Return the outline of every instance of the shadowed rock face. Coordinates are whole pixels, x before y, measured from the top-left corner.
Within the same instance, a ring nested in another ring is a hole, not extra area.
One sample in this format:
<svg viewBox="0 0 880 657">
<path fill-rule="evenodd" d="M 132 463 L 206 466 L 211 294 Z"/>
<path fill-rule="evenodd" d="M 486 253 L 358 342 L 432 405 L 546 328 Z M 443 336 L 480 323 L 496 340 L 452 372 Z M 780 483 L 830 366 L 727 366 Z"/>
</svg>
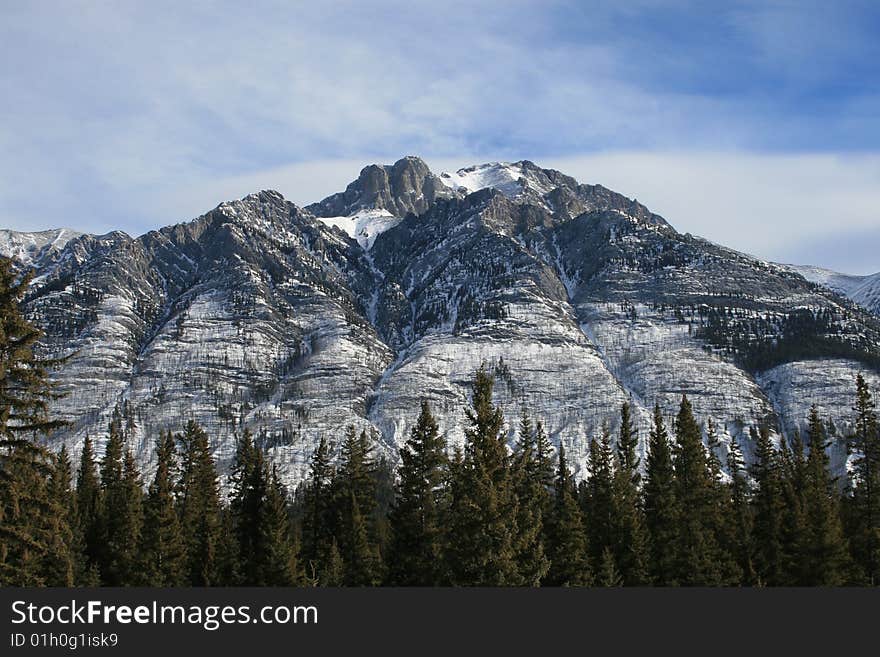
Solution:
<svg viewBox="0 0 880 657">
<path fill-rule="evenodd" d="M 429 400 L 451 442 L 460 441 L 470 379 L 481 364 L 496 374 L 495 396 L 513 428 L 522 407 L 542 418 L 555 443 L 563 443 L 582 472 L 589 442 L 606 422 L 615 430 L 620 403 L 631 399 L 645 440 L 650 410 L 656 402 L 671 417 L 686 392 L 701 422 L 713 418 L 723 442 L 738 439 L 750 454 L 749 430 L 762 424 L 788 434 L 802 427 L 810 403 L 817 402 L 836 430 L 832 461 L 839 470 L 846 458 L 841 439 L 849 428 L 855 373 L 862 370 L 877 390 L 878 320 L 858 306 L 789 270 L 680 233 L 636 201 L 527 162 L 483 165 L 436 177 L 419 158 L 407 157 L 390 166 L 369 165 L 346 190 L 302 210 L 270 190 L 220 205 L 201 217 L 133 239 L 121 233 L 75 236 L 41 260 L 19 259 L 38 270 L 25 310 L 45 330 L 44 349 L 51 355 L 73 355 L 56 377 L 64 396 L 53 410 L 71 425 L 51 438 L 77 451 L 87 433 L 101 445 L 114 408 L 123 415 L 130 445 L 148 473 L 158 432 L 194 417 L 207 428 L 221 469 L 233 458 L 235 435 L 248 427 L 291 484 L 304 478 L 309 456 L 322 436 L 338 440 L 347 424 L 376 430 L 383 450 L 392 458 L 409 433 L 423 397 Z M 369 209 L 383 209 L 401 220 L 386 223 L 368 250 L 320 217 L 344 217 Z"/>
</svg>

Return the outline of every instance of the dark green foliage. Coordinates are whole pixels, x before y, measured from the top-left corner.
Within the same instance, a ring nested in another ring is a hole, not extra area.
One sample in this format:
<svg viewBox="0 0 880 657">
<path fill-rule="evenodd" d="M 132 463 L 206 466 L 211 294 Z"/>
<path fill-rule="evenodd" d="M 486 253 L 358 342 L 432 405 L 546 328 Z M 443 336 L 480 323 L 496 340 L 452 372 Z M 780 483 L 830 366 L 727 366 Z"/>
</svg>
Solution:
<svg viewBox="0 0 880 657">
<path fill-rule="evenodd" d="M 236 443 L 236 453 L 231 472 L 232 491 L 229 510 L 237 542 L 236 551 L 242 555 L 259 555 L 258 543 L 262 509 L 267 491 L 267 482 L 262 452 L 255 446 L 251 433 L 246 430 Z M 258 560 L 254 558 L 248 560 L 243 564 L 240 572 L 241 584 L 246 586 L 255 585 L 260 578 Z"/>
<path fill-rule="evenodd" d="M 73 527 L 76 521 L 76 500 L 71 485 L 71 465 L 65 445 L 55 456 L 54 466 L 49 474 L 47 491 L 50 505 L 53 511 L 50 517 L 48 548 L 43 561 L 42 570 L 45 574 L 45 585 L 58 587 L 73 586 L 78 563 L 82 557 Z"/>
<path fill-rule="evenodd" d="M 655 404 L 653 424 L 649 439 L 644 490 L 645 521 L 649 536 L 650 574 L 653 583 L 657 585 L 671 585 L 677 583 L 676 566 L 676 539 L 678 531 L 679 506 L 676 494 L 676 485 L 672 454 L 672 448 L 659 406 Z"/>
<path fill-rule="evenodd" d="M 255 586 L 295 586 L 301 581 L 296 545 L 291 535 L 290 517 L 286 490 L 279 480 L 276 469 L 263 466 L 264 476 L 266 483 L 264 498 L 259 510 L 256 549 L 253 559 L 257 563 Z"/>
<path fill-rule="evenodd" d="M 517 562 L 517 503 L 503 429 L 504 420 L 501 410 L 492 404 L 493 379 L 482 367 L 475 376 L 472 407 L 467 410 L 468 423 L 464 459 L 458 473 L 460 479 L 453 487 L 449 525 L 447 561 L 453 584 L 493 586 L 518 585 L 522 583 Z"/>
<path fill-rule="evenodd" d="M 531 586 L 538 586 L 547 573 L 549 565 L 544 542 L 545 535 L 544 524 L 550 510 L 550 491 L 547 486 L 545 470 L 546 466 L 545 455 L 538 453 L 537 436 L 527 412 L 523 409 L 520 422 L 519 436 L 513 458 L 513 485 L 518 504 L 516 548 L 518 569 L 524 585 Z"/>
<path fill-rule="evenodd" d="M 335 572 L 341 569 L 341 559 L 333 533 L 334 518 L 331 491 L 335 471 L 331 463 L 331 447 L 323 436 L 311 458 L 309 476 L 303 492 L 301 531 L 302 539 L 302 556 L 306 579 L 316 584 L 337 585 L 341 582 L 341 575 Z M 325 576 L 325 571 L 331 567 L 334 572 Z"/>
<path fill-rule="evenodd" d="M 784 505 L 783 498 L 783 473 L 779 457 L 774 448 L 767 429 L 763 426 L 753 438 L 755 442 L 755 459 L 751 467 L 751 473 L 755 486 L 752 498 L 755 556 L 754 563 L 758 584 L 772 586 L 784 583 L 783 526 Z"/>
<path fill-rule="evenodd" d="M 98 565 L 100 556 L 101 540 L 100 514 L 101 490 L 91 439 L 87 434 L 83 444 L 76 484 L 76 520 L 74 528 L 77 541 L 81 546 L 82 556 L 78 563 L 75 580 L 78 585 L 97 585 L 99 581 Z"/>
<path fill-rule="evenodd" d="M 601 563 L 603 553 L 607 548 L 614 555 L 616 533 L 617 511 L 615 507 L 614 486 L 613 454 L 608 431 L 606 426 L 599 441 L 593 439 L 590 444 L 588 475 L 580 490 L 581 505 L 583 510 L 589 543 L 589 554 L 591 562 L 595 564 Z"/>
<path fill-rule="evenodd" d="M 111 586 L 130 586 L 137 583 L 139 570 L 137 560 L 142 522 L 142 483 L 130 452 L 123 453 L 123 439 L 120 427 L 119 417 L 115 416 L 111 422 L 104 456 L 101 462 L 101 503 L 99 513 L 101 544 L 99 554 L 99 567 L 102 583 Z"/>
<path fill-rule="evenodd" d="M 53 397 L 47 369 L 54 363 L 37 358 L 33 351 L 41 333 L 21 315 L 19 304 L 28 287 L 29 275 L 17 282 L 10 260 L 0 257 L 0 585 L 39 585 L 56 582 L 67 577 L 67 563 L 53 564 L 51 573 L 45 572 L 44 565 L 54 559 L 69 560 L 69 527 L 64 526 L 69 510 L 62 507 L 49 489 L 48 478 L 58 468 L 55 459 L 39 442 L 38 435 L 48 433 L 59 424 L 48 419 L 48 403 Z"/>
<path fill-rule="evenodd" d="M 706 425 L 706 446 L 688 399 L 683 397 L 675 423 L 676 443 L 670 441 L 659 408 L 655 407 L 642 486 L 636 433 L 628 404 L 621 408 L 621 426 L 615 450 L 607 428 L 591 445 L 587 476 L 578 493 L 561 445 L 554 474 L 552 450 L 541 425 L 523 412 L 513 454 L 508 453 L 502 413 L 492 402 L 493 377 L 477 372 L 464 452 L 456 448 L 450 458 L 427 403 L 402 451 L 398 483 L 386 460 L 375 457 L 375 437 L 349 427 L 334 463 L 332 447 L 322 440 L 312 457 L 310 475 L 291 502 L 278 474 L 248 433 L 241 435 L 231 473 L 229 505 L 223 505 L 206 433 L 192 421 L 176 439 L 167 431 L 156 442 L 156 470 L 146 494 L 122 429 L 126 411 L 114 411 L 97 477 L 92 441 L 84 440 L 75 490 L 71 488 L 71 464 L 65 448 L 53 456 L 32 439 L 6 441 L 0 462 L 0 571 L 3 585 L 252 585 L 256 586 L 493 585 L 501 586 L 750 585 L 829 586 L 870 583 L 874 535 L 871 528 L 877 421 L 868 387 L 858 380 L 855 429 L 849 443 L 855 471 L 844 496 L 829 472 L 828 433 L 815 407 L 810 411 L 806 450 L 798 434 L 774 447 L 767 427 L 752 431 L 755 457 L 748 476 L 738 442 L 729 442 L 724 469 L 720 456 L 724 448 L 710 419 Z"/>
<path fill-rule="evenodd" d="M 141 534 L 140 559 L 139 557 L 141 583 L 146 586 L 169 587 L 184 585 L 186 554 L 182 530 L 175 502 L 175 485 L 177 474 L 175 439 L 170 431 L 161 433 L 156 444 L 157 466 L 144 503 L 144 522 Z"/>
<path fill-rule="evenodd" d="M 353 427 L 349 427 L 341 448 L 339 470 L 333 482 L 335 529 L 334 533 L 345 568 L 344 581 L 345 585 L 366 586 L 376 585 L 381 582 L 382 568 L 375 521 L 377 500 L 377 465 L 373 455 L 374 447 L 372 438 L 364 431 L 357 433 Z"/>
<path fill-rule="evenodd" d="M 221 508 L 217 475 L 209 450 L 207 434 L 193 421 L 189 421 L 183 433 L 178 439 L 182 447 L 182 471 L 179 494 L 180 516 L 187 556 L 185 571 L 185 578 L 188 584 L 194 586 L 209 586 L 222 584 L 220 564 L 222 552 L 221 547 L 222 528 L 221 523 Z"/>
<path fill-rule="evenodd" d="M 729 539 L 728 550 L 738 565 L 741 573 L 741 583 L 745 585 L 756 585 L 756 576 L 754 566 L 753 516 L 749 502 L 751 493 L 750 486 L 746 473 L 742 452 L 735 438 L 730 444 L 727 459 L 727 470 L 731 479 L 730 486 L 730 517 L 729 522 L 732 527 Z"/>
<path fill-rule="evenodd" d="M 589 586 L 592 582 L 592 575 L 588 553 L 588 542 L 583 523 L 583 516 L 576 498 L 576 491 L 565 458 L 564 448 L 560 444 L 557 472 L 554 488 L 553 505 L 548 524 L 547 539 L 550 567 L 544 583 L 553 586 Z"/>
<path fill-rule="evenodd" d="M 614 559 L 623 584 L 632 586 L 648 584 L 649 576 L 647 571 L 648 549 L 648 542 L 640 496 L 640 487 L 641 475 L 639 471 L 640 459 L 637 454 L 638 444 L 638 433 L 632 422 L 630 403 L 624 403 L 621 408 L 621 423 L 617 446 L 617 458 L 613 484 L 614 488 L 615 514 Z"/>
<path fill-rule="evenodd" d="M 854 430 L 848 441 L 849 452 L 854 455 L 851 497 L 847 501 L 847 523 L 852 541 L 852 553 L 858 565 L 863 572 L 865 581 L 873 585 L 880 584 L 880 427 L 873 398 L 863 377 L 859 373 L 856 383 L 855 423 Z"/>
<path fill-rule="evenodd" d="M 695 420 L 689 400 L 683 396 L 675 423 L 676 445 L 674 450 L 675 496 L 679 506 L 678 529 L 676 540 L 676 554 L 675 581 L 681 585 L 716 585 L 725 583 L 719 560 L 721 553 L 713 527 L 713 480 L 709 469 L 701 431 Z"/>
<path fill-rule="evenodd" d="M 446 462 L 445 443 L 427 402 L 422 402 L 420 414 L 407 442 L 401 450 L 401 463 L 396 491 L 396 500 L 391 510 L 390 519 L 392 537 L 390 553 L 389 580 L 392 584 L 429 586 L 441 584 L 443 576 L 442 561 L 443 540 L 442 515 L 444 470 Z"/>
<path fill-rule="evenodd" d="M 603 552 L 597 573 L 596 585 L 603 587 L 618 587 L 623 585 L 623 579 L 616 565 L 614 556 L 610 548 L 606 548 Z"/>
<path fill-rule="evenodd" d="M 809 416 L 809 454 L 807 458 L 803 497 L 805 529 L 799 548 L 799 562 L 802 574 L 799 584 L 810 586 L 836 586 L 846 583 L 850 570 L 848 549 L 840 519 L 838 494 L 829 473 L 829 463 L 826 451 L 828 445 L 823 424 L 814 405 Z"/>
</svg>

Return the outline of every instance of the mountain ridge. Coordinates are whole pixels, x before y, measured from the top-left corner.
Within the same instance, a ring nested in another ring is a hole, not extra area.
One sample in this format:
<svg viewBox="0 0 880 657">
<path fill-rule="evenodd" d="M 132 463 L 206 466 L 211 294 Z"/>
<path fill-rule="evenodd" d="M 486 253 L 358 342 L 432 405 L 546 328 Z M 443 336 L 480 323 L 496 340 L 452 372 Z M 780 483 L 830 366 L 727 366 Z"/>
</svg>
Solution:
<svg viewBox="0 0 880 657">
<path fill-rule="evenodd" d="M 150 467 L 154 435 L 193 416 L 212 433 L 214 455 L 224 468 L 234 452 L 234 436 L 247 426 L 292 485 L 301 480 L 317 439 L 338 436 L 346 424 L 376 431 L 383 451 L 393 458 L 408 432 L 423 397 L 429 399 L 452 442 L 460 441 L 469 381 L 477 367 L 488 366 L 500 380 L 495 393 L 511 424 L 523 405 L 544 418 L 554 443 L 563 445 L 582 474 L 590 440 L 632 398 L 643 439 L 654 402 L 671 417 L 682 393 L 691 397 L 701 422 L 712 418 L 725 441 L 739 440 L 750 454 L 750 431 L 764 424 L 783 435 L 798 429 L 813 400 L 845 432 L 855 371 L 863 371 L 876 383 L 873 361 L 880 346 L 880 323 L 856 305 L 786 269 L 679 232 L 636 201 L 527 162 L 461 169 L 459 180 L 491 166 L 500 186 L 470 190 L 465 185 L 449 186 L 417 158 L 407 157 L 392 165 L 370 165 L 343 191 L 302 209 L 270 189 L 222 203 L 198 218 L 132 238 L 120 233 L 72 238 L 51 263 L 41 264 L 24 308 L 46 332 L 45 349 L 51 355 L 76 354 L 58 378 L 67 396 L 56 408 L 72 427 L 54 437 L 76 451 L 85 435 L 101 436 L 116 407 L 125 415 L 131 443 L 144 467 Z M 379 212 L 382 228 L 359 235 L 356 217 Z M 840 434 L 831 453 L 837 469 L 847 460 Z"/>
</svg>

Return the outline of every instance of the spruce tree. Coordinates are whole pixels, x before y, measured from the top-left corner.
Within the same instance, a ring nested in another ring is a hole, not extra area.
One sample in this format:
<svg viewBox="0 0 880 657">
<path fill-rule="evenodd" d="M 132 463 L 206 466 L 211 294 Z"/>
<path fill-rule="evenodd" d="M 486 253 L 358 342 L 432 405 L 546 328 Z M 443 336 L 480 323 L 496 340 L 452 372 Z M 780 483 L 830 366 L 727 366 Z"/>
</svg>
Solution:
<svg viewBox="0 0 880 657">
<path fill-rule="evenodd" d="M 375 516 L 376 498 L 376 462 L 373 457 L 373 444 L 364 430 L 359 433 L 349 426 L 340 451 L 340 466 L 333 484 L 336 525 L 335 535 L 345 567 L 344 584 L 355 586 L 370 586 L 378 584 L 382 577 L 382 567 L 379 549 L 376 540 Z"/>
<path fill-rule="evenodd" d="M 76 483 L 76 520 L 74 529 L 81 544 L 83 555 L 74 578 L 78 586 L 96 586 L 99 582 L 99 563 L 101 556 L 101 525 L 100 521 L 101 489 L 91 439 L 86 435 L 82 449 Z"/>
<path fill-rule="evenodd" d="M 617 511 L 615 504 L 615 496 L 613 456 L 608 428 L 603 426 L 601 438 L 590 442 L 590 448 L 587 479 L 582 487 L 581 503 L 588 535 L 591 563 L 601 564 L 603 552 L 607 549 L 614 555 L 616 545 Z"/>
<path fill-rule="evenodd" d="M 235 457 L 232 465 L 230 478 L 232 489 L 229 510 L 237 542 L 237 552 L 244 557 L 240 564 L 239 573 L 241 577 L 240 585 L 253 586 L 262 578 L 258 572 L 257 556 L 260 549 L 259 540 L 261 515 L 267 492 L 268 480 L 262 453 L 256 446 L 249 431 L 245 430 L 242 436 L 237 440 Z"/>
<path fill-rule="evenodd" d="M 606 548 L 603 552 L 602 557 L 597 573 L 597 585 L 603 587 L 619 587 L 623 585 L 623 579 L 617 568 L 614 555 L 610 548 Z"/>
<path fill-rule="evenodd" d="M 675 423 L 676 445 L 674 451 L 675 495 L 679 505 L 678 530 L 676 540 L 676 581 L 682 585 L 716 585 L 722 582 L 718 561 L 719 549 L 711 524 L 712 510 L 713 481 L 708 466 L 706 453 L 702 440 L 702 433 L 695 420 L 690 402 L 684 394 Z"/>
<path fill-rule="evenodd" d="M 185 581 L 186 554 L 180 522 L 175 501 L 175 493 L 177 470 L 175 441 L 171 431 L 161 432 L 156 444 L 157 467 L 144 504 L 144 519 L 139 558 L 142 582 L 145 586 L 164 587 L 182 586 Z"/>
<path fill-rule="evenodd" d="M 751 473 L 754 483 L 754 490 L 752 499 L 756 581 L 760 585 L 776 586 L 784 583 L 783 524 L 784 507 L 782 473 L 779 456 L 773 446 L 768 429 L 762 426 L 753 436 L 755 443 L 754 453 L 755 457 L 751 467 Z"/>
<path fill-rule="evenodd" d="M 74 526 L 76 515 L 76 502 L 71 485 L 71 466 L 66 447 L 62 446 L 55 459 L 54 466 L 49 475 L 48 486 L 48 496 L 51 510 L 48 548 L 43 560 L 42 572 L 47 586 L 66 587 L 73 586 L 78 559 L 82 557 L 78 552 L 78 544 L 75 537 Z"/>
<path fill-rule="evenodd" d="M 592 575 L 589 558 L 589 546 L 583 522 L 583 514 L 577 501 L 575 486 L 566 462 L 564 447 L 560 444 L 556 479 L 555 480 L 552 512 L 548 523 L 547 539 L 550 567 L 544 583 L 551 586 L 589 586 L 592 582 Z"/>
<path fill-rule="evenodd" d="M 311 458 L 309 474 L 303 490 L 302 545 L 302 559 L 306 579 L 312 582 L 327 585 L 335 585 L 341 578 L 335 571 L 341 568 L 338 543 L 335 548 L 335 555 L 331 555 L 331 548 L 334 544 L 332 485 L 335 473 L 331 460 L 331 447 L 323 435 Z M 335 572 L 325 576 L 324 570 L 331 567 Z"/>
<path fill-rule="evenodd" d="M 276 467 L 262 466 L 266 483 L 264 499 L 259 509 L 256 552 L 249 558 L 257 563 L 255 586 L 295 586 L 300 580 L 296 548 L 291 532 L 287 493 L 277 474 Z"/>
<path fill-rule="evenodd" d="M 707 422 L 706 435 L 706 460 L 710 482 L 710 497 L 707 509 L 708 514 L 707 521 L 709 530 L 713 535 L 717 547 L 716 562 L 720 585 L 742 584 L 744 573 L 739 562 L 737 528 L 731 487 L 727 482 L 718 453 L 722 446 L 713 421 L 710 417 Z"/>
<path fill-rule="evenodd" d="M 545 552 L 544 535 L 544 520 L 549 511 L 550 494 L 544 484 L 541 464 L 537 453 L 536 436 L 528 413 L 524 408 L 520 418 L 519 437 L 514 451 L 512 471 L 514 491 L 518 502 L 517 527 L 518 533 L 516 537 L 517 565 L 523 584 L 529 586 L 538 586 L 546 574 L 549 566 L 549 562 Z"/>
<path fill-rule="evenodd" d="M 856 394 L 854 431 L 848 440 L 848 450 L 854 456 L 849 519 L 850 534 L 852 538 L 852 550 L 856 561 L 864 573 L 864 580 L 872 586 L 880 584 L 880 427 L 873 398 L 864 377 L 859 373 L 856 382 Z"/>
<path fill-rule="evenodd" d="M 791 442 L 791 448 L 783 438 L 780 442 L 779 456 L 781 472 L 782 509 L 781 536 L 782 551 L 780 585 L 790 586 L 799 584 L 802 580 L 801 565 L 801 546 L 805 543 L 807 530 L 805 515 L 805 497 L 807 465 L 800 433 L 797 432 Z"/>
<path fill-rule="evenodd" d="M 435 586 L 442 583 L 442 488 L 446 462 L 445 443 L 427 402 L 423 400 L 419 416 L 408 440 L 400 451 L 401 462 L 394 504 L 390 512 L 391 542 L 389 572 L 389 581 L 395 585 Z"/>
<path fill-rule="evenodd" d="M 616 566 L 619 570 L 622 582 L 630 586 L 644 585 L 648 583 L 647 561 L 647 538 L 643 513 L 640 497 L 640 487 L 641 475 L 639 469 L 641 460 L 637 454 L 639 440 L 637 431 L 632 421 L 630 403 L 624 403 L 621 408 L 621 422 L 617 446 L 617 458 L 614 478 L 615 520 L 614 555 Z"/>
<path fill-rule="evenodd" d="M 754 567 L 754 553 L 752 532 L 753 524 L 752 511 L 749 503 L 750 499 L 750 486 L 741 449 L 736 439 L 732 439 L 730 443 L 727 458 L 727 469 L 730 477 L 731 521 L 733 530 L 730 550 L 742 573 L 741 580 L 744 585 L 753 585 L 757 582 Z"/>
<path fill-rule="evenodd" d="M 54 396 L 47 372 L 56 363 L 37 357 L 35 350 L 41 333 L 21 315 L 19 306 L 30 282 L 30 274 L 18 279 L 9 259 L 0 257 L 0 585 L 43 585 L 46 580 L 42 567 L 53 552 L 57 517 L 60 512 L 50 497 L 48 479 L 55 466 L 54 458 L 39 441 L 40 435 L 46 435 L 62 423 L 48 419 L 48 405 Z"/>
<path fill-rule="evenodd" d="M 676 571 L 676 538 L 678 530 L 679 506 L 676 496 L 675 477 L 672 454 L 672 448 L 659 406 L 655 405 L 653 417 L 653 425 L 650 433 L 643 493 L 644 497 L 645 522 L 649 538 L 649 571 L 654 584 L 663 586 L 677 584 Z"/>
<path fill-rule="evenodd" d="M 179 495 L 179 511 L 187 555 L 185 574 L 189 586 L 214 586 L 222 583 L 220 565 L 222 529 L 221 507 L 217 475 L 209 449 L 207 433 L 194 421 L 190 420 L 178 440 L 182 445 L 182 472 Z"/>
<path fill-rule="evenodd" d="M 800 584 L 810 586 L 837 586 L 846 583 L 849 570 L 848 547 L 845 540 L 840 518 L 838 494 L 829 472 L 829 460 L 825 450 L 830 443 L 826 438 L 824 426 L 814 405 L 811 409 L 809 419 L 809 453 L 807 458 L 804 497 L 804 511 L 806 530 L 800 549 L 799 561 L 802 574 Z"/>
<path fill-rule="evenodd" d="M 523 584 L 523 580 L 518 570 L 516 542 L 518 509 L 503 428 L 504 418 L 501 410 L 492 404 L 493 378 L 481 367 L 474 380 L 472 408 L 467 410 L 468 427 L 465 432 L 466 441 L 464 459 L 460 473 L 462 479 L 456 487 L 457 494 L 453 498 L 449 531 L 448 554 L 453 584 L 464 585 L 499 586 Z"/>
<path fill-rule="evenodd" d="M 108 439 L 101 463 L 101 483 L 100 532 L 102 544 L 100 554 L 100 570 L 102 581 L 107 586 L 128 586 L 136 584 L 139 578 L 137 560 L 142 524 L 142 483 L 131 453 L 123 450 L 123 440 L 119 414 L 115 413 L 110 425 Z"/>
</svg>

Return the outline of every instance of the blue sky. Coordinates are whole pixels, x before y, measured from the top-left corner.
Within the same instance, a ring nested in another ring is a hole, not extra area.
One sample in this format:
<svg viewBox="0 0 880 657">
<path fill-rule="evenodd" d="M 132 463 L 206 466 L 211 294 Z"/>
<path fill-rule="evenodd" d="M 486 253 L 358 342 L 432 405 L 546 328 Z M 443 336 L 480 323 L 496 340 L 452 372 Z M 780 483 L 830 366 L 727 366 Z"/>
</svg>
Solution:
<svg viewBox="0 0 880 657">
<path fill-rule="evenodd" d="M 439 170 L 483 161 L 530 159 L 639 198 L 679 228 L 770 259 L 816 263 L 856 274 L 880 270 L 880 7 L 874 2 L 486 2 L 448 0 L 425 2 L 53 2 L 0 0 L 0 225 L 25 230 L 63 225 L 99 233 L 119 227 L 133 234 L 200 214 L 222 200 L 272 186 L 303 205 L 344 187 L 365 164 L 417 153 Z"/>
</svg>

